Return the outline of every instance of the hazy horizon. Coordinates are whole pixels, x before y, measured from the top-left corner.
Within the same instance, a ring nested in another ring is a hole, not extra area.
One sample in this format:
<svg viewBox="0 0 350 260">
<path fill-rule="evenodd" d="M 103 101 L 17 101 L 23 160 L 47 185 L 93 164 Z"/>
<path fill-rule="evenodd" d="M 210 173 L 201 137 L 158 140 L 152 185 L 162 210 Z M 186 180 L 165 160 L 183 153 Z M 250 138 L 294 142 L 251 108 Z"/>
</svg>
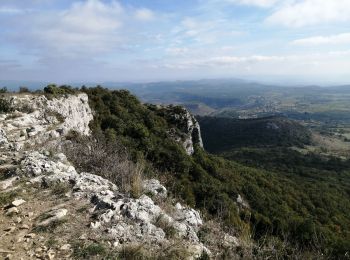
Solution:
<svg viewBox="0 0 350 260">
<path fill-rule="evenodd" d="M 37 81 L 62 83 L 79 82 L 147 82 L 228 78 L 237 78 L 274 84 L 336 85 L 350 83 L 350 29 L 350 1 L 338 0 L 327 1 L 323 0 L 196 0 L 192 1 L 130 0 L 26 0 L 2 0 L 0 4 L 0 24 L 2 29 L 0 33 L 0 80 Z"/>
<path fill-rule="evenodd" d="M 199 79 L 170 80 L 166 80 L 142 81 L 143 80 L 135 81 L 100 81 L 92 82 L 94 81 L 68 82 L 42 81 L 10 80 L 0 80 L 0 88 L 6 87 L 11 91 L 17 91 L 21 87 L 27 87 L 32 90 L 41 89 L 50 84 L 63 85 L 69 85 L 73 87 L 79 87 L 83 86 L 92 87 L 100 85 L 107 88 L 129 88 L 133 86 L 140 87 L 140 89 L 144 85 L 149 85 L 163 83 L 165 88 L 168 87 L 168 84 L 179 83 L 188 83 L 190 84 L 203 81 L 212 83 L 216 81 L 219 83 L 223 81 L 231 82 L 233 87 L 237 87 L 240 81 L 246 84 L 251 83 L 261 85 L 261 87 L 267 86 L 274 87 L 296 87 L 300 88 L 315 87 L 329 88 L 346 86 L 350 86 L 347 82 L 341 83 L 315 83 L 312 81 L 309 82 L 305 81 L 293 82 L 286 80 L 259 80 L 239 78 L 203 78 Z"/>
</svg>

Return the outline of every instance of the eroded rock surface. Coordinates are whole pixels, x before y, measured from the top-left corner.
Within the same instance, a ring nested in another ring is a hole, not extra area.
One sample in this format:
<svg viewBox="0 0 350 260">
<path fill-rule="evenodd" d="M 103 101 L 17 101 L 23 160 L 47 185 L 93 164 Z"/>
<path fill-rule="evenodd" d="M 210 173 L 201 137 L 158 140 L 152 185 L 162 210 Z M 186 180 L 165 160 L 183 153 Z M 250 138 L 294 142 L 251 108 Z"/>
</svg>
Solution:
<svg viewBox="0 0 350 260">
<path fill-rule="evenodd" d="M 174 117 L 178 120 L 183 122 L 184 124 L 184 133 L 186 133 L 186 135 L 183 139 L 182 143 L 188 155 L 192 155 L 194 152 L 194 145 L 197 144 L 201 147 L 203 148 L 203 143 L 202 141 L 200 127 L 198 122 L 195 118 L 188 110 L 183 108 L 183 113 L 175 114 L 174 113 Z"/>
<path fill-rule="evenodd" d="M 164 106 L 158 105 L 157 108 L 162 112 L 169 123 L 174 125 L 176 128 L 180 129 L 181 133 L 179 133 L 173 128 L 168 131 L 169 136 L 177 142 L 182 144 L 185 150 L 188 155 L 192 155 L 194 152 L 194 146 L 197 144 L 203 148 L 203 142 L 202 142 L 200 126 L 198 122 L 194 116 L 185 108 L 178 106 L 174 106 L 170 105 L 168 106 Z"/>
<path fill-rule="evenodd" d="M 49 99 L 43 95 L 17 95 L 6 98 L 11 102 L 14 111 L 10 113 L 0 114 L 0 146 L 17 151 L 22 150 L 26 145 L 31 146 L 47 142 L 65 135 L 71 130 L 77 131 L 79 134 L 88 135 L 90 131 L 88 124 L 93 118 L 92 112 L 88 104 L 88 98 L 86 94 L 78 94 Z"/>
<path fill-rule="evenodd" d="M 149 193 L 157 197 L 166 198 L 167 196 L 167 190 L 164 186 L 160 184 L 159 180 L 153 179 L 149 179 L 151 180 L 145 180 L 143 183 L 143 189 L 145 193 Z"/>
<path fill-rule="evenodd" d="M 25 155 L 20 164 L 20 172 L 28 177 L 32 177 L 31 182 L 40 183 L 46 186 L 50 186 L 60 182 L 68 185 L 72 185 L 73 196 L 80 199 L 89 199 L 95 206 L 95 211 L 99 214 L 98 220 L 91 223 L 91 227 L 95 229 L 107 230 L 108 235 L 115 245 L 127 243 L 140 243 L 144 241 L 151 241 L 157 244 L 167 243 L 166 232 L 159 226 L 159 220 L 165 221 L 167 226 L 172 227 L 178 236 L 189 241 L 189 243 L 204 247 L 199 241 L 196 233 L 203 222 L 198 211 L 184 206 L 178 203 L 173 206 L 172 215 L 166 212 L 154 203 L 152 199 L 146 195 L 143 195 L 139 198 L 132 198 L 124 194 L 119 192 L 117 186 L 109 181 L 101 177 L 87 173 L 77 173 L 75 169 L 67 160 L 63 153 L 50 157 L 36 151 Z M 149 187 L 148 191 L 158 192 L 164 199 L 167 192 L 165 187 L 155 180 L 144 181 L 145 187 Z"/>
<path fill-rule="evenodd" d="M 37 226 L 47 226 L 56 221 L 62 220 L 62 219 L 67 215 L 68 211 L 67 209 L 55 209 L 46 213 L 46 218 L 37 224 Z"/>
<path fill-rule="evenodd" d="M 89 123 L 93 118 L 92 112 L 88 104 L 88 99 L 85 93 L 57 98 L 48 99 L 44 96 L 30 95 L 21 95 L 10 98 L 12 105 L 16 108 L 13 113 L 0 115 L 0 144 L 2 167 L 16 168 L 9 178 L 0 182 L 0 189 L 5 190 L 12 189 L 20 179 L 25 179 L 27 184 L 37 187 L 54 188 L 58 183 L 68 188 L 67 199 L 86 202 L 92 207 L 86 214 L 90 214 L 91 218 L 90 228 L 117 248 L 130 244 L 148 244 L 152 247 L 160 247 L 169 244 L 174 237 L 181 240 L 192 253 L 192 258 L 198 258 L 204 252 L 211 253 L 199 240 L 197 233 L 203 224 L 200 212 L 181 204 L 167 201 L 168 191 L 157 179 L 144 180 L 142 184 L 143 194 L 139 198 L 134 198 L 120 191 L 116 185 L 103 177 L 84 172 L 77 172 L 75 168 L 60 151 L 48 151 L 47 146 L 48 142 L 58 146 L 71 129 L 83 135 L 90 134 Z M 180 135 L 175 134 L 171 136 L 177 141 L 182 143 L 187 153 L 192 155 L 195 143 L 202 146 L 199 125 L 195 118 L 185 109 L 173 108 L 168 108 L 170 120 L 184 133 Z M 47 217 L 35 224 L 39 226 L 47 226 L 51 223 L 66 218 L 69 213 L 65 208 L 53 208 L 46 213 Z M 20 211 L 13 205 L 6 214 L 15 215 Z M 154 201 L 168 203 L 164 209 Z M 26 202 L 20 201 L 19 205 Z"/>
</svg>

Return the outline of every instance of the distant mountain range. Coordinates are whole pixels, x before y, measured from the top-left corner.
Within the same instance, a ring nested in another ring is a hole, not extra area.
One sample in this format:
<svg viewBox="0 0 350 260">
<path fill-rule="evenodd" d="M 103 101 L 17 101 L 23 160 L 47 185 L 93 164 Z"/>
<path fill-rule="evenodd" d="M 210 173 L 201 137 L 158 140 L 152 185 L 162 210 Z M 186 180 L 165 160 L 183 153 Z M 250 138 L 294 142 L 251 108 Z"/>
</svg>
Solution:
<svg viewBox="0 0 350 260">
<path fill-rule="evenodd" d="M 263 83 L 258 81 L 233 78 L 230 79 L 211 79 L 170 81 L 148 82 L 144 83 L 126 82 L 115 82 L 111 81 L 103 82 L 65 82 L 64 84 L 70 85 L 76 87 L 80 87 L 84 85 L 89 86 L 94 86 L 101 85 L 105 87 L 118 89 L 125 88 L 135 92 L 135 94 L 139 93 L 160 92 L 165 92 L 187 90 L 190 88 L 197 89 L 212 87 L 217 90 L 222 89 L 241 87 L 265 87 L 278 89 L 283 88 L 293 89 L 297 88 L 318 89 L 327 89 L 329 88 L 333 90 L 345 90 L 350 89 L 350 85 L 344 85 L 336 86 L 336 85 L 325 87 L 321 87 L 317 85 L 305 85 L 295 84 L 294 86 L 290 84 L 281 84 Z M 16 90 L 20 86 L 24 86 L 33 89 L 38 89 L 55 82 L 41 81 L 17 80 L 0 80 L 0 87 L 7 87 L 11 90 Z"/>
</svg>

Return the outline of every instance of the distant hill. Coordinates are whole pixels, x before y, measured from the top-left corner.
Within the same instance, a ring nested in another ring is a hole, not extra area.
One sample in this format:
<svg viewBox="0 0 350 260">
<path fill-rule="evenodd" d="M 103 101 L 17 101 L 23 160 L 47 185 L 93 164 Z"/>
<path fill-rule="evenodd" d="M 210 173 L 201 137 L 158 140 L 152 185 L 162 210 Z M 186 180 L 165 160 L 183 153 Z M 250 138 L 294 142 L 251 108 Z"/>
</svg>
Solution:
<svg viewBox="0 0 350 260">
<path fill-rule="evenodd" d="M 302 146 L 311 142 L 311 133 L 307 128 L 295 121 L 282 117 L 269 117 L 254 119 L 236 119 L 212 117 L 198 117 L 201 128 L 204 147 L 211 152 L 221 152 L 226 151 L 232 148 L 247 147 L 254 147 L 281 146 L 285 147 L 292 146 Z"/>
<path fill-rule="evenodd" d="M 216 110 L 204 104 L 200 103 L 190 103 L 188 104 L 184 104 L 184 105 L 191 113 L 196 115 L 205 116 L 209 115 L 214 112 Z"/>
<path fill-rule="evenodd" d="M 350 199 L 350 160 L 325 157 L 313 152 L 305 154 L 287 146 L 308 144 L 310 132 L 302 125 L 282 117 L 273 117 L 245 120 L 225 118 L 200 117 L 205 145 L 208 150 L 218 149 L 221 155 L 213 155 L 202 149 L 199 141 L 193 147 L 193 153 L 187 153 L 189 134 L 195 142 L 194 134 L 199 132 L 194 120 L 188 120 L 191 116 L 178 106 L 167 107 L 142 103 L 127 91 L 105 89 L 101 87 L 79 89 L 89 96 L 89 106 L 94 112 L 93 120 L 89 125 L 92 131 L 92 138 L 85 139 L 73 132 L 69 132 L 69 145 L 75 145 L 67 159 L 82 171 L 105 175 L 118 185 L 118 196 L 109 197 L 114 191 L 99 193 L 97 197 L 108 198 L 107 204 L 118 199 L 124 188 L 133 204 L 140 200 L 140 178 L 159 178 L 168 188 L 169 193 L 167 212 L 172 210 L 177 198 L 183 203 L 198 209 L 206 219 L 220 222 L 205 221 L 211 225 L 203 226 L 198 232 L 199 243 L 214 245 L 225 253 L 222 257 L 218 255 L 217 259 L 238 259 L 228 255 L 223 243 L 225 236 L 219 236 L 217 230 L 221 226 L 243 241 L 239 246 L 232 239 L 228 244 L 234 244 L 234 253 L 240 255 L 242 259 L 346 259 L 350 246 Z M 137 221 L 137 232 L 164 229 L 167 241 L 180 237 L 157 217 L 152 219 L 152 225 L 139 226 L 143 222 Z M 5 115 L 0 123 L 8 128 L 15 141 L 32 140 L 28 133 L 26 138 L 21 138 L 21 128 L 14 132 L 9 122 L 23 122 L 17 117 L 23 115 L 16 112 L 9 116 Z M 104 222 L 93 211 L 93 217 L 82 216 L 83 212 L 80 206 L 73 210 L 69 205 L 69 214 L 78 213 L 84 227 L 90 226 L 91 221 L 97 220 L 102 226 L 94 230 L 105 232 Z M 76 90 L 66 87 L 51 87 L 45 89 L 48 98 L 67 94 Z M 42 194 L 66 203 L 65 188 L 55 188 L 55 195 L 45 187 Z M 152 208 L 164 205 L 165 201 L 158 200 L 153 204 L 146 199 L 148 213 Z M 58 229 L 39 235 L 55 238 L 64 234 Z M 11 156 L 16 154 L 8 150 L 0 157 L 17 162 Z M 110 220 L 110 225 L 120 224 L 124 217 Z M 6 220 L 0 228 L 4 229 L 13 222 L 8 220 L 9 216 L 5 216 Z M 15 194 L 0 197 L 0 203 L 11 199 Z M 119 210 L 100 209 L 96 212 L 110 212 L 119 214 Z M 191 217 L 196 215 L 187 207 L 182 207 Z M 0 139 L 8 141 L 8 135 L 0 132 Z M 36 116 L 26 107 L 26 117 Z M 66 236 L 68 221 L 61 228 Z M 28 204 L 35 193 L 25 197 Z M 88 246 L 90 242 L 86 240 L 80 247 Z M 40 149 L 35 141 L 35 154 Z M 183 248 L 182 244 L 175 242 L 176 247 Z M 37 158 L 56 158 L 51 155 Z M 27 184 L 19 180 L 20 185 L 24 184 L 27 191 Z M 182 221 L 182 216 L 172 221 Z M 127 244 L 123 239 L 122 249 Z M 176 254 L 177 259 L 186 259 Z M 132 168 L 135 163 L 141 167 Z M 151 201 L 153 195 L 147 193 Z M 34 164 L 28 163 L 31 169 Z M 186 132 L 192 128 L 192 133 Z"/>
<path fill-rule="evenodd" d="M 19 89 L 19 87 L 26 87 L 29 89 L 34 91 L 35 90 L 41 89 L 49 84 L 49 82 L 35 81 L 29 81 L 11 80 L 0 80 L 0 89 L 1 87 L 5 87 L 10 91 L 18 91 Z"/>
</svg>

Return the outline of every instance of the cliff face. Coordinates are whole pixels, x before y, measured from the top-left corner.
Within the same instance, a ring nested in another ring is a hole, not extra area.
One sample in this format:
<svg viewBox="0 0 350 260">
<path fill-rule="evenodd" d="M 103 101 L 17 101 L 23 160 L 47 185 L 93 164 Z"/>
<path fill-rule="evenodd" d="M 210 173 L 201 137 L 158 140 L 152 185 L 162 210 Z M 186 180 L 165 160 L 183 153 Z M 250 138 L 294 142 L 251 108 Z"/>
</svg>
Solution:
<svg viewBox="0 0 350 260">
<path fill-rule="evenodd" d="M 88 104 L 88 98 L 86 94 L 78 94 L 64 97 L 49 99 L 43 95 L 15 95 L 5 97 L 11 107 L 12 112 L 0 114 L 0 144 L 6 145 L 13 150 L 21 150 L 25 146 L 33 146 L 47 142 L 65 136 L 71 129 L 83 135 L 88 135 L 90 131 L 89 127 L 89 123 L 93 118 L 92 112 Z"/>
<path fill-rule="evenodd" d="M 200 126 L 198 122 L 195 118 L 188 110 L 184 109 L 184 113 L 181 115 L 180 113 L 180 117 L 179 119 L 185 122 L 186 128 L 185 134 L 187 135 L 183 143 L 183 146 L 186 150 L 187 154 L 192 155 L 194 152 L 194 145 L 197 144 L 202 148 L 203 148 L 203 142 L 202 142 Z"/>
<path fill-rule="evenodd" d="M 18 95 L 6 97 L 11 105 L 11 112 L 0 114 L 0 194 L 11 194 L 15 191 L 15 195 L 2 210 L 0 217 L 0 230 L 6 230 L 6 238 L 0 240 L 0 248 L 8 248 L 15 259 L 35 257 L 52 258 L 72 257 L 72 241 L 83 241 L 84 245 L 97 241 L 104 241 L 109 247 L 118 252 L 128 246 L 141 245 L 153 252 L 168 253 L 164 250 L 175 250 L 181 240 L 181 246 L 186 249 L 186 259 L 198 258 L 204 253 L 210 256 L 211 252 L 201 242 L 197 234 L 203 223 L 200 213 L 167 197 L 167 189 L 156 179 L 141 181 L 141 196 L 134 197 L 121 191 L 116 184 L 100 176 L 78 171 L 67 159 L 60 147 L 66 141 L 64 137 L 72 130 L 84 135 L 90 135 L 89 123 L 93 118 L 92 112 L 88 104 L 88 97 L 84 93 L 51 99 L 37 95 Z M 198 122 L 187 110 L 175 111 L 171 108 L 166 108 L 170 120 L 184 132 L 174 134 L 174 138 L 182 143 L 188 154 L 193 154 L 195 143 L 202 144 Z M 235 241 L 229 246 L 238 246 L 236 238 L 222 234 L 227 241 Z M 57 245 L 48 247 L 46 242 L 54 236 Z M 26 241 L 22 249 L 21 241 Z M 10 241 L 20 241 L 15 243 Z"/>
<path fill-rule="evenodd" d="M 187 109 L 182 107 L 169 105 L 170 106 L 158 106 L 158 108 L 170 124 L 174 126 L 174 128 L 171 128 L 168 132 L 169 136 L 184 147 L 188 155 L 192 155 L 194 152 L 194 146 L 198 145 L 203 148 L 203 144 L 201 134 L 200 125 L 196 119 Z M 175 127 L 176 128 L 181 131 L 176 131 Z"/>
</svg>

